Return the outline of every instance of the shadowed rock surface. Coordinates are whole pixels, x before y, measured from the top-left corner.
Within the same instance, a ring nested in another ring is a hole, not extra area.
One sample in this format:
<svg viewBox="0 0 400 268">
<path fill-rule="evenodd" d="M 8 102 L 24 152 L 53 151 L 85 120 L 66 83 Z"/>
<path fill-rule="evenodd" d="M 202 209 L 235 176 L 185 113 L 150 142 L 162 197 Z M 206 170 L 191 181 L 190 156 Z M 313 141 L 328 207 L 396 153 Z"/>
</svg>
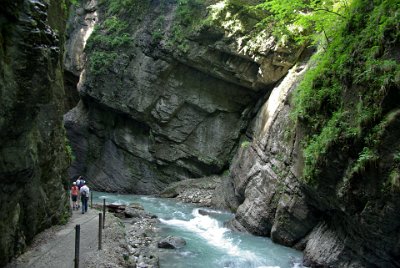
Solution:
<svg viewBox="0 0 400 268">
<path fill-rule="evenodd" d="M 13 255 L 20 254 L 38 232 L 52 225 L 66 220 L 69 217 L 66 172 L 69 160 L 66 151 L 65 133 L 62 122 L 64 92 L 63 88 L 62 61 L 65 23 L 63 19 L 66 15 L 60 1 L 37 1 L 7 0 L 1 2 L 0 19 L 0 107 L 0 263 L 0 267 L 8 262 Z"/>
</svg>

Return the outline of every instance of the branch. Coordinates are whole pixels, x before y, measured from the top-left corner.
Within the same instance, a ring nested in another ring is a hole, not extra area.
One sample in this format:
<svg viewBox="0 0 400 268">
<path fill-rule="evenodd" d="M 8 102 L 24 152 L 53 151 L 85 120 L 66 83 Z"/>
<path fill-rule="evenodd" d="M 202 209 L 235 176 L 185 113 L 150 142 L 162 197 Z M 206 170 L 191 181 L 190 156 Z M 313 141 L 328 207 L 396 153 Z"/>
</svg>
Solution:
<svg viewBox="0 0 400 268">
<path fill-rule="evenodd" d="M 346 19 L 346 17 L 336 12 L 325 9 L 316 9 L 313 11 L 323 11 L 334 14 L 344 19 Z"/>
<path fill-rule="evenodd" d="M 323 33 L 327 42 L 327 43 L 329 46 L 330 42 L 326 34 L 325 30 L 323 30 Z"/>
</svg>

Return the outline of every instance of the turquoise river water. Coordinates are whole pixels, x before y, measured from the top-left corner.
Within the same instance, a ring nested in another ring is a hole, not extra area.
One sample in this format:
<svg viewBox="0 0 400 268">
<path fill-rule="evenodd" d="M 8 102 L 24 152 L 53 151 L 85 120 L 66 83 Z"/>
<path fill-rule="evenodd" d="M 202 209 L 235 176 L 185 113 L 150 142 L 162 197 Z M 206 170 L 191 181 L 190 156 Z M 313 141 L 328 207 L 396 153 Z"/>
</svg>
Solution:
<svg viewBox="0 0 400 268">
<path fill-rule="evenodd" d="M 174 250 L 160 250 L 160 268 L 211 268 L 215 267 L 238 268 L 266 268 L 279 267 L 284 268 L 301 267 L 302 253 L 293 249 L 272 243 L 270 239 L 232 231 L 224 227 L 224 223 L 233 217 L 232 213 L 214 210 L 207 208 L 201 208 L 192 204 L 182 203 L 174 199 L 168 199 L 146 196 L 113 194 L 107 193 L 93 192 L 93 201 L 100 204 L 105 197 L 107 203 L 121 204 L 140 203 L 146 211 L 158 216 L 160 222 L 161 236 L 165 237 L 169 235 L 179 236 L 185 239 L 187 243 L 182 249 Z M 208 215 L 199 214 L 199 209 L 206 210 Z"/>
</svg>

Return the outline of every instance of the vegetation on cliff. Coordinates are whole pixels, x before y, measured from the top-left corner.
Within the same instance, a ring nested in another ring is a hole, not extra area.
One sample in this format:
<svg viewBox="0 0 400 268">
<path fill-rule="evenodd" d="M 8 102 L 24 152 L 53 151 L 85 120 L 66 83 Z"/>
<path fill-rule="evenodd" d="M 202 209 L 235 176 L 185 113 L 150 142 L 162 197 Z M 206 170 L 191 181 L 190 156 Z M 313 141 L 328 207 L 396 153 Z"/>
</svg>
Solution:
<svg viewBox="0 0 400 268">
<path fill-rule="evenodd" d="M 102 74 L 114 61 L 117 58 L 119 50 L 124 50 L 133 45 L 133 37 L 129 30 L 129 24 L 127 18 L 133 14 L 139 19 L 143 15 L 143 11 L 148 7 L 148 1 L 128 0 L 101 0 L 99 2 L 100 12 L 104 14 L 105 19 L 100 21 L 96 26 L 87 43 L 86 47 L 89 57 L 89 68 L 93 74 Z"/>
<path fill-rule="evenodd" d="M 237 38 L 238 50 L 255 52 L 265 40 L 265 31 L 272 31 L 276 39 L 283 44 L 296 43 L 319 46 L 323 51 L 314 58 L 315 66 L 306 76 L 294 100 L 295 106 L 294 116 L 310 131 L 304 144 L 305 162 L 304 175 L 305 181 L 315 181 L 323 165 L 327 160 L 327 154 L 341 139 L 344 144 L 357 143 L 358 153 L 351 172 L 362 170 L 367 163 L 376 160 L 376 147 L 379 139 L 376 125 L 383 120 L 382 105 L 398 85 L 400 79 L 399 66 L 393 51 L 398 41 L 398 31 L 389 31 L 398 26 L 397 22 L 399 18 L 398 5 L 396 1 L 376 1 L 372 4 L 357 0 L 313 1 L 306 2 L 301 0 L 284 1 L 272 0 L 262 2 L 233 0 L 217 1 L 177 0 L 175 18 L 171 24 L 162 12 L 168 7 L 167 1 L 160 1 L 160 15 L 155 19 L 151 29 L 153 41 L 158 42 L 164 41 L 165 47 L 183 53 L 188 52 L 190 39 L 211 27 L 225 31 L 227 37 Z M 88 42 L 87 47 L 90 69 L 95 74 L 100 74 L 114 62 L 118 55 L 118 50 L 125 49 L 133 44 L 133 37 L 129 30 L 129 23 L 123 19 L 133 13 L 140 19 L 148 6 L 147 1 L 125 0 L 103 0 L 98 3 L 107 18 L 99 23 Z"/>
<path fill-rule="evenodd" d="M 329 162 L 333 152 L 350 156 L 352 163 L 346 172 L 346 176 L 352 176 L 358 172 L 363 172 L 369 164 L 378 163 L 381 153 L 395 153 L 396 148 L 391 152 L 378 152 L 386 129 L 395 118 L 394 114 L 399 108 L 398 104 L 393 100 L 399 97 L 398 92 L 400 84 L 400 66 L 396 50 L 400 43 L 400 35 L 398 30 L 400 17 L 399 11 L 400 7 L 398 1 L 375 1 L 374 4 L 361 1 L 353 1 L 346 14 L 346 18 L 335 34 L 326 50 L 315 57 L 315 67 L 310 70 L 302 83 L 294 100 L 295 108 L 294 114 L 302 125 L 307 127 L 308 133 L 304 146 L 305 161 L 304 178 L 307 182 L 317 183 L 321 170 Z M 391 186 L 400 187 L 398 175 L 391 178 Z M 392 174 L 399 168 L 392 154 L 393 171 L 387 171 Z M 386 188 L 389 184 L 385 182 L 380 187 Z"/>
<path fill-rule="evenodd" d="M 378 150 L 385 132 L 384 130 L 396 116 L 390 112 L 397 108 L 393 98 L 397 97 L 400 80 L 400 67 L 396 52 L 399 44 L 399 2 L 393 0 L 368 3 L 360 0 L 308 1 L 297 0 L 285 1 L 271 0 L 262 2 L 233 0 L 213 1 L 179 0 L 176 11 L 176 19 L 168 35 L 166 44 L 184 53 L 188 51 L 190 39 L 201 33 L 204 29 L 212 27 L 222 29 L 227 37 L 237 38 L 237 48 L 243 51 L 257 51 L 266 40 L 260 37 L 265 36 L 265 31 L 272 31 L 276 39 L 283 44 L 293 43 L 318 46 L 321 51 L 313 59 L 313 67 L 306 76 L 294 98 L 295 109 L 292 115 L 308 130 L 304 144 L 304 180 L 312 184 L 318 181 L 320 174 L 333 152 L 346 155 L 350 154 L 351 163 L 345 172 L 345 177 L 350 177 L 357 173 L 365 171 L 367 165 L 378 163 L 380 156 Z M 393 166 L 385 176 L 389 179 L 381 185 L 382 189 L 393 189 L 400 186 L 398 163 L 395 161 L 396 151 L 392 151 Z M 156 31 L 153 38 L 161 39 L 161 32 Z M 156 22 L 162 24 L 164 20 Z"/>
</svg>

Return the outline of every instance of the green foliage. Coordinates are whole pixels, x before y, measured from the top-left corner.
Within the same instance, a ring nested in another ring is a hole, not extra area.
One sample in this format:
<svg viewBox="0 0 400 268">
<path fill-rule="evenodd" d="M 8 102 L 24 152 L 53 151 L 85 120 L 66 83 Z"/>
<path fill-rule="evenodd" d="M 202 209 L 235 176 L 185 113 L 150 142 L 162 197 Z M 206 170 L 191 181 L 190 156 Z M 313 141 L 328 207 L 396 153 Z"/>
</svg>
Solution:
<svg viewBox="0 0 400 268">
<path fill-rule="evenodd" d="M 108 67 L 110 67 L 117 57 L 120 50 L 130 46 L 133 42 L 133 39 L 129 31 L 129 27 L 128 20 L 123 19 L 125 13 L 129 12 L 133 12 L 138 8 L 143 6 L 142 2 L 135 0 L 102 0 L 100 4 L 104 13 L 106 13 L 107 18 L 103 21 L 100 21 L 94 30 L 87 42 L 85 49 L 87 51 L 89 67 L 92 73 L 96 75 L 100 74 L 107 70 Z"/>
<path fill-rule="evenodd" d="M 241 148 L 248 148 L 251 144 L 251 142 L 246 140 L 241 143 Z"/>
<path fill-rule="evenodd" d="M 91 71 L 95 74 L 99 74 L 104 73 L 105 70 L 114 62 L 118 55 L 116 52 L 95 51 L 90 54 L 89 61 L 89 67 Z"/>
<path fill-rule="evenodd" d="M 326 156 L 329 149 L 333 147 L 338 137 L 341 133 L 341 124 L 343 123 L 343 119 L 344 115 L 343 111 L 336 111 L 332 117 L 322 129 L 320 133 L 316 134 L 309 138 L 304 150 L 305 161 L 304 174 L 303 173 L 304 178 L 307 182 L 311 182 L 319 173 L 319 166 L 327 160 Z"/>
<path fill-rule="evenodd" d="M 378 159 L 379 157 L 376 151 L 370 148 L 366 147 L 365 146 L 359 155 L 359 156 L 356 163 L 353 168 L 352 172 L 360 172 L 365 171 L 365 168 L 369 165 L 375 163 Z"/>
<path fill-rule="evenodd" d="M 108 17 L 103 23 L 102 25 L 104 30 L 108 33 L 114 33 L 112 32 L 119 33 L 123 31 L 127 28 L 128 24 L 125 22 L 118 19 L 117 18 L 116 16 L 111 16 L 113 17 Z"/>
<path fill-rule="evenodd" d="M 398 152 L 394 153 L 393 158 L 396 163 L 400 164 L 400 151 L 396 151 Z"/>
<path fill-rule="evenodd" d="M 288 40 L 292 39 L 296 40 L 300 43 L 328 43 L 335 38 L 338 32 L 346 20 L 347 15 L 349 11 L 348 1 L 344 0 L 331 0 L 325 1 L 313 0 L 309 1 L 301 0 L 267 0 L 253 8 L 267 10 L 271 15 L 259 22 L 259 27 L 267 27 L 272 24 L 274 28 L 274 35 L 284 40 Z"/>
<path fill-rule="evenodd" d="M 142 12 L 148 5 L 149 1 L 135 0 L 100 0 L 99 5 L 107 6 L 106 7 L 107 10 L 106 15 L 108 16 L 115 15 L 120 13 L 133 14 L 139 16 Z"/>
<path fill-rule="evenodd" d="M 178 7 L 176 11 L 176 14 L 181 24 L 186 26 L 191 24 L 193 20 L 193 13 L 201 7 L 202 1 L 198 0 L 178 0 L 177 3 L 178 3 Z"/>
<path fill-rule="evenodd" d="M 79 0 L 69 0 L 72 5 L 77 6 L 78 6 L 79 2 Z"/>
<path fill-rule="evenodd" d="M 161 40 L 164 34 L 163 31 L 163 29 L 165 21 L 165 17 L 161 15 L 155 21 L 153 26 L 152 35 L 153 42 L 157 42 Z"/>
<path fill-rule="evenodd" d="M 67 138 L 66 136 L 64 139 L 65 150 L 70 163 L 76 159 L 71 146 L 68 139 Z"/>
<path fill-rule="evenodd" d="M 108 18 L 102 23 L 98 26 L 97 26 L 92 34 L 89 39 L 86 48 L 88 49 L 92 49 L 96 46 L 96 50 L 100 49 L 104 50 L 113 51 L 117 48 L 125 45 L 129 45 L 133 40 L 129 33 L 127 32 L 128 24 L 118 19 L 114 16 Z"/>
<path fill-rule="evenodd" d="M 64 210 L 59 219 L 59 222 L 57 222 L 61 225 L 64 225 L 68 223 L 70 217 L 70 213 L 68 209 L 64 209 Z"/>
<path fill-rule="evenodd" d="M 354 0 L 351 5 L 346 5 L 342 24 L 335 34 L 328 36 L 329 45 L 325 50 L 314 57 L 312 66 L 305 76 L 293 98 L 294 110 L 291 117 L 304 126 L 308 132 L 304 140 L 304 154 L 305 158 L 304 179 L 308 182 L 318 182 L 318 173 L 328 164 L 330 151 L 346 151 L 347 145 L 357 142 L 362 144 L 358 157 L 351 172 L 364 170 L 366 166 L 379 159 L 376 149 L 379 145 L 387 123 L 391 120 L 390 116 L 383 118 L 382 106 L 389 93 L 399 86 L 400 66 L 395 59 L 390 58 L 391 47 L 400 42 L 400 35 L 396 28 L 400 19 L 399 4 L 392 1 L 376 1 L 375 5 L 371 6 L 362 1 Z"/>
<path fill-rule="evenodd" d="M 400 188 L 400 171 L 396 168 L 392 170 L 389 176 L 389 180 L 391 187 L 397 186 L 395 187 Z"/>
<path fill-rule="evenodd" d="M 171 29 L 170 36 L 169 34 L 167 45 L 169 48 L 173 49 L 177 48 L 181 52 L 185 53 L 189 50 L 189 45 L 187 37 L 191 35 L 199 29 L 202 22 L 197 19 L 201 17 L 201 11 L 202 1 L 198 0 L 178 0 L 174 23 Z M 193 19 L 197 18 L 196 20 Z"/>
<path fill-rule="evenodd" d="M 392 169 L 390 173 L 387 181 L 383 184 L 382 191 L 384 192 L 388 192 L 399 191 L 400 189 L 400 173 L 399 168 L 395 167 L 397 168 Z"/>
<path fill-rule="evenodd" d="M 112 50 L 118 47 L 125 45 L 129 45 L 132 41 L 132 39 L 129 34 L 125 33 L 122 34 L 117 36 L 110 35 L 106 35 L 95 33 L 92 37 L 91 35 L 90 41 L 88 44 L 91 49 L 94 45 L 101 49 L 108 50 Z"/>
</svg>

